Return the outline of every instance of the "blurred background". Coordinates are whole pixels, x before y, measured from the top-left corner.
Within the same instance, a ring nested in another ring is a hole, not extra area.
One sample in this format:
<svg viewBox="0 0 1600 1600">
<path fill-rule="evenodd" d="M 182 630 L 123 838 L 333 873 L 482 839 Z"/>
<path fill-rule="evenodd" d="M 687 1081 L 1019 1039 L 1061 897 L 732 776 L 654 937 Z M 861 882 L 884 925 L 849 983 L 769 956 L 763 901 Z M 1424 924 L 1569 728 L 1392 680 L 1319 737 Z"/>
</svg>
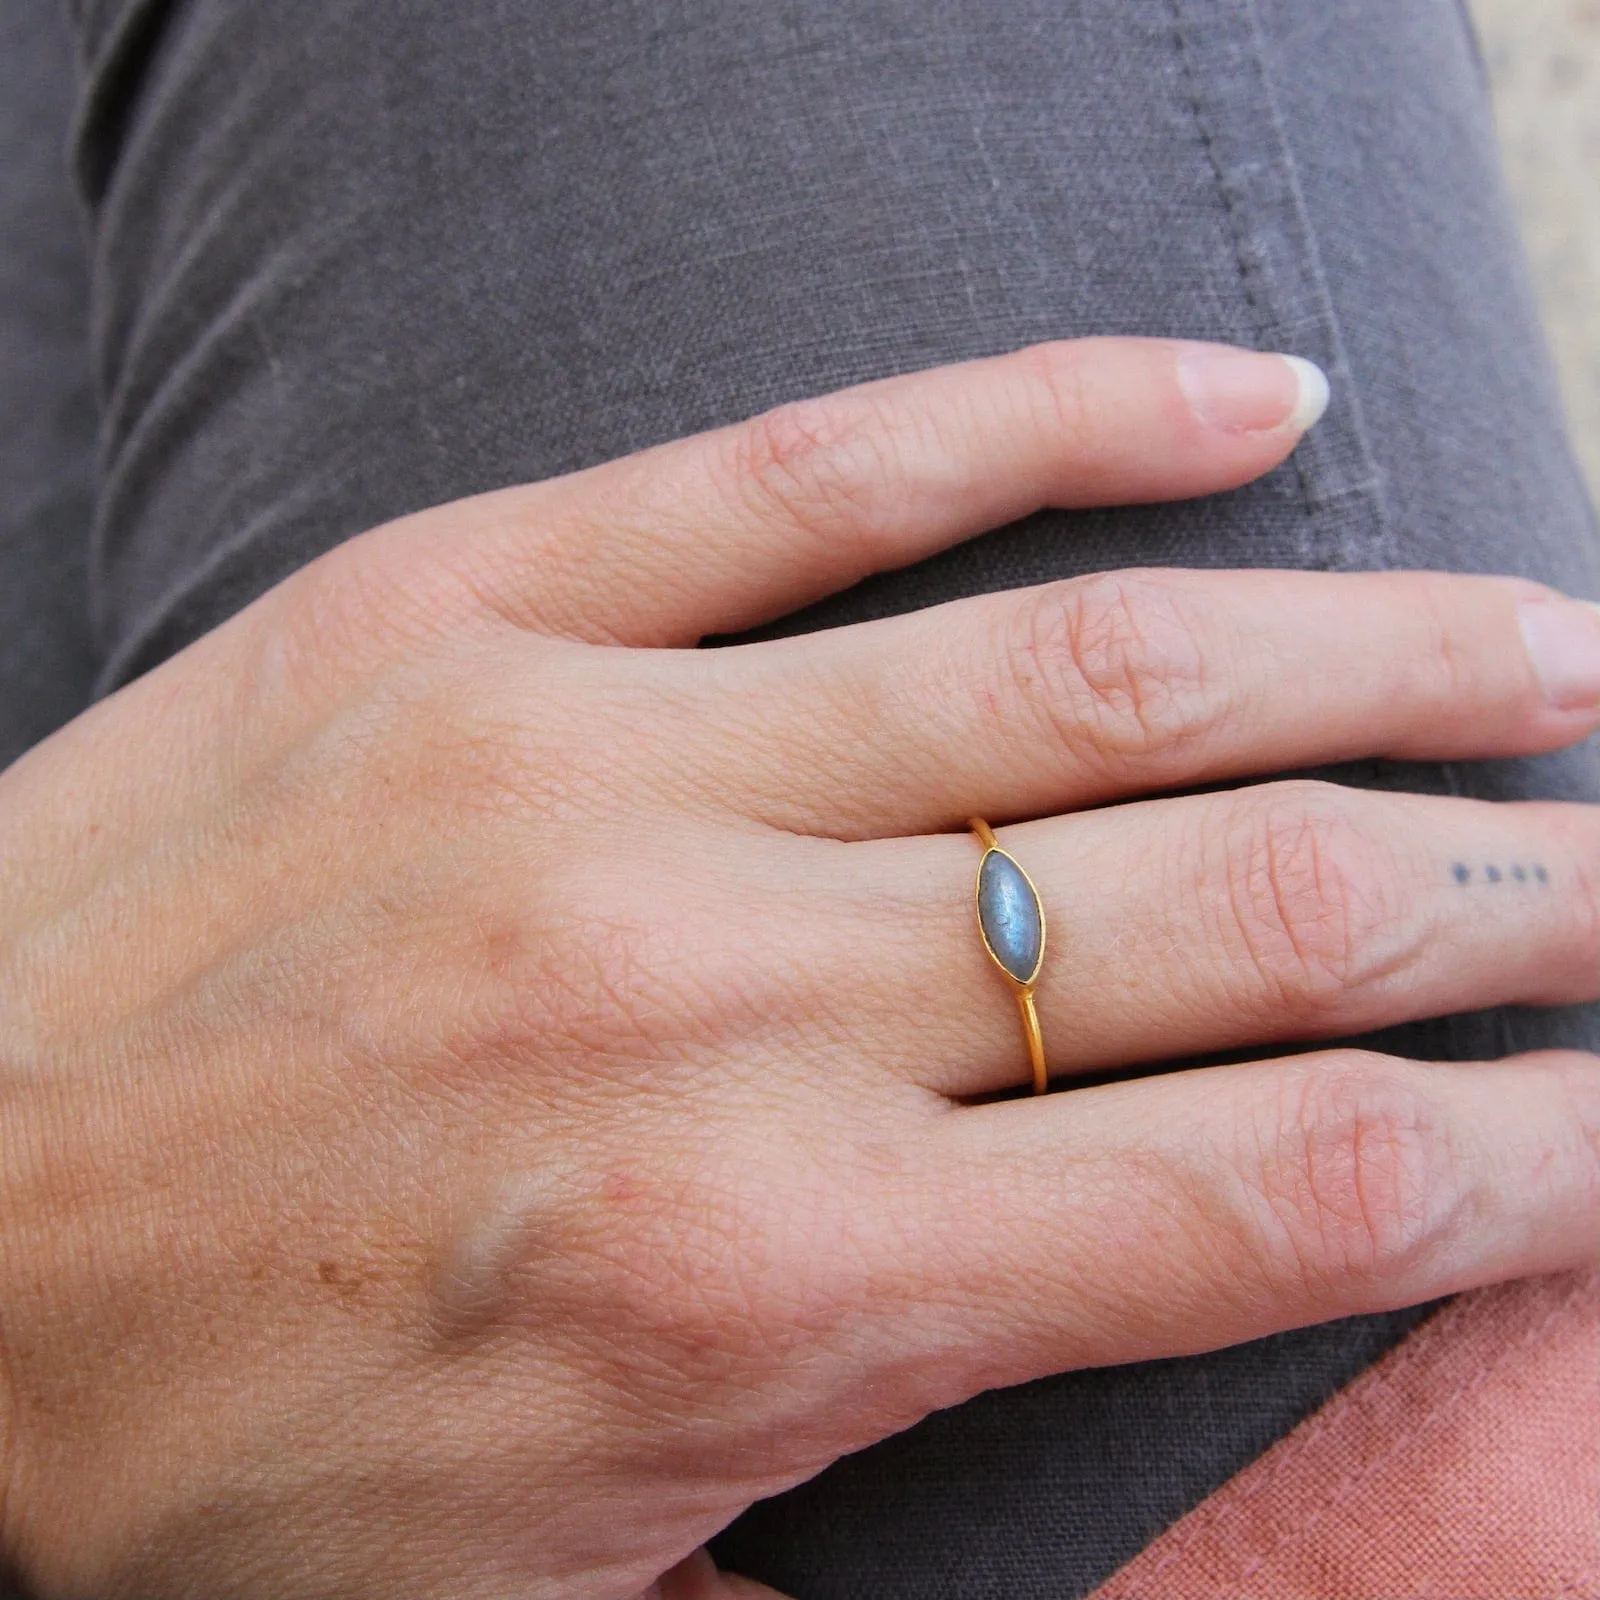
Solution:
<svg viewBox="0 0 1600 1600">
<path fill-rule="evenodd" d="M 1579 449 L 1595 496 L 1600 502 L 1600 0 L 1469 0 L 1481 37 L 1503 149 Z"/>
</svg>

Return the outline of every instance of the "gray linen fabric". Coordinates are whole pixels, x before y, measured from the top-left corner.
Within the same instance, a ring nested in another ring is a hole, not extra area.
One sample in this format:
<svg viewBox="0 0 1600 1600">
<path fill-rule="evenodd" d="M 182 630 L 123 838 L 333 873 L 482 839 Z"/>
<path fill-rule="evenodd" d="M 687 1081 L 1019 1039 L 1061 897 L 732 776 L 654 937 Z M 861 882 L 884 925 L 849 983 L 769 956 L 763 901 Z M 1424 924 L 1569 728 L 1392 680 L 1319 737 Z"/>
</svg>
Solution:
<svg viewBox="0 0 1600 1600">
<path fill-rule="evenodd" d="M 72 47 L 53 0 L 0 0 L 0 767 L 83 708 L 96 670 L 88 626 L 88 527 L 92 516 L 93 442 L 96 421 L 89 376 L 87 329 L 88 286 L 84 226 L 62 165 L 73 98 Z"/>
<path fill-rule="evenodd" d="M 1121 331 L 1219 339 L 1313 356 L 1333 376 L 1333 408 L 1293 460 L 1256 486 L 1180 506 L 1041 515 L 813 608 L 782 627 L 820 627 L 1070 573 L 1148 562 L 1329 568 L 1429 565 L 1518 572 L 1600 596 L 1600 544 L 1563 431 L 1502 195 L 1471 38 L 1450 0 L 648 0 L 272 0 L 78 0 L 72 15 L 84 76 L 75 172 L 92 217 L 93 344 L 102 458 L 93 536 L 57 515 L 48 551 L 6 568 L 9 592 L 71 593 L 87 541 L 97 684 L 108 689 L 165 657 L 321 550 L 387 517 L 487 488 L 562 472 L 842 384 L 1047 338 Z M 728 1563 L 809 1600 L 1064 1600 L 1084 1593 L 1321 1402 L 1423 1315 L 1421 1310 L 1309 1329 L 1202 1358 L 1069 1375 L 958 1407 L 751 1512 L 720 1541 Z M 1537 760 L 1405 769 L 1375 762 L 1339 770 L 1344 781 L 1496 797 L 1600 795 L 1594 748 Z M 1379 1043 L 1443 1059 L 1600 1038 L 1593 1008 L 1483 1013 L 1395 1030 Z M 74 394 L 70 295 L 35 312 L 55 346 L 31 343 L 5 307 L 5 423 Z M 64 693 L 83 653 L 43 610 L 0 642 L 13 749 L 59 713 L 27 665 L 61 642 Z M 54 270 L 2 187 L 7 286 Z M 21 498 L 2 507 L 8 552 L 35 526 Z M 30 70 L 20 46 L 0 60 L 0 103 Z M 0 0 L 11 40 L 46 0 Z M 61 459 L 57 503 L 69 506 L 84 464 Z"/>
</svg>

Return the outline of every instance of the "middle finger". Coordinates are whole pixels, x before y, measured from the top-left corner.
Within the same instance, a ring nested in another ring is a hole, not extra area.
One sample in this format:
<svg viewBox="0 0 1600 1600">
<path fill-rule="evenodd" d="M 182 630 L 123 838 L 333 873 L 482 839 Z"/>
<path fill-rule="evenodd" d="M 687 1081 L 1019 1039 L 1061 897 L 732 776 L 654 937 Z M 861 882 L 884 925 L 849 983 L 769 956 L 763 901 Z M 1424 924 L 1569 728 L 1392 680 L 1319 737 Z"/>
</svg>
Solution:
<svg viewBox="0 0 1600 1600">
<path fill-rule="evenodd" d="M 1428 573 L 1314 574 L 1289 571 L 1125 571 L 955 602 L 929 611 L 801 638 L 665 660 L 664 670 L 690 673 L 709 711 L 696 759 L 721 740 L 726 756 L 704 762 L 726 800 L 769 824 L 830 837 L 880 837 L 946 828 L 975 813 L 996 820 L 1057 812 L 1141 792 L 1364 757 L 1434 760 L 1535 753 L 1578 740 L 1600 725 L 1600 609 L 1522 580 Z"/>
</svg>

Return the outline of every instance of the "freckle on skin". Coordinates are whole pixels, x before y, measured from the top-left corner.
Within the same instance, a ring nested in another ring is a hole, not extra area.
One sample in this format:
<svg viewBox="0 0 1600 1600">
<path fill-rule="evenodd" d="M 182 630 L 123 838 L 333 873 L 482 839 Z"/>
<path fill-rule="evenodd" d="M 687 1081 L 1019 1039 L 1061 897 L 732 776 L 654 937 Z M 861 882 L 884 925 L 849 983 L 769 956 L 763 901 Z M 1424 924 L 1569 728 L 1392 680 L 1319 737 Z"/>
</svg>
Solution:
<svg viewBox="0 0 1600 1600">
<path fill-rule="evenodd" d="M 323 1284 L 336 1289 L 343 1295 L 348 1296 L 359 1294 L 362 1285 L 359 1277 L 352 1278 L 342 1273 L 337 1263 L 331 1260 L 318 1261 L 318 1278 Z"/>
</svg>

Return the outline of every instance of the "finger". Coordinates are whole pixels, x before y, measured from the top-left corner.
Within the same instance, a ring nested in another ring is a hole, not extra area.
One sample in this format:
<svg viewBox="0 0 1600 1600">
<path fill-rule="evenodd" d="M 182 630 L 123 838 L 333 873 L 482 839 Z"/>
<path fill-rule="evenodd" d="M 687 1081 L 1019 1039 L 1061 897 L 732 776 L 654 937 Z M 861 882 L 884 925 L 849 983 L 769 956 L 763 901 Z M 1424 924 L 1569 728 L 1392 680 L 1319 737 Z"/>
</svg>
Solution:
<svg viewBox="0 0 1600 1600">
<path fill-rule="evenodd" d="M 1463 799 L 1377 793 L 1310 781 L 1288 781 L 1222 793 L 1137 803 L 1003 829 L 999 839 L 1038 886 L 1047 939 L 1035 997 L 1050 1072 L 1060 1075 L 1268 1042 L 1345 1036 L 1416 1018 L 1506 1003 L 1563 1004 L 1600 998 L 1600 807 L 1555 803 L 1494 804 Z M 817 968 L 816 1007 L 874 1063 L 945 1094 L 968 1095 L 1025 1083 L 1029 1071 L 1017 1011 L 976 930 L 971 894 L 981 849 L 969 834 L 845 846 L 826 873 L 807 947 Z"/>
<path fill-rule="evenodd" d="M 684 665 L 731 757 L 708 765 L 738 778 L 722 795 L 776 826 L 837 836 L 880 836 L 947 827 L 969 815 L 1022 816 L 1079 807 L 1143 791 L 1368 756 L 1431 760 L 1518 754 L 1559 748 L 1600 726 L 1600 609 L 1519 579 L 1416 573 L 1318 574 L 1266 571 L 1141 570 L 1106 574 L 966 601 L 850 629 L 703 655 Z"/>
<path fill-rule="evenodd" d="M 449 560 L 469 562 L 475 589 L 505 614 L 542 631 L 606 642 L 678 645 L 759 622 L 1046 506 L 1079 506 L 1183 498 L 1234 487 L 1265 472 L 1287 454 L 1327 401 L 1327 382 L 1310 362 L 1175 341 L 1122 338 L 1050 343 L 995 357 L 889 379 L 783 406 L 745 423 L 654 448 L 574 475 L 465 501 L 385 530 L 387 538 L 410 540 L 424 558 L 450 537 Z"/>
<path fill-rule="evenodd" d="M 970 1353 L 950 1362 L 968 1387 L 1018 1381 L 1065 1368 L 1193 1353 L 1332 1318 L 1396 1308 L 1499 1280 L 1590 1266 L 1600 1255 L 1600 1058 L 1552 1051 L 1486 1064 L 1421 1064 L 1355 1051 L 1335 1051 L 1282 1061 L 1215 1068 L 960 1111 L 937 1122 L 921 1150 L 918 1195 L 900 1208 L 919 1222 L 913 1239 L 894 1231 L 901 1304 L 886 1332 L 897 1360 L 908 1360 L 908 1322 L 929 1338 L 927 1306 L 945 1310 L 938 1333 Z"/>
</svg>

